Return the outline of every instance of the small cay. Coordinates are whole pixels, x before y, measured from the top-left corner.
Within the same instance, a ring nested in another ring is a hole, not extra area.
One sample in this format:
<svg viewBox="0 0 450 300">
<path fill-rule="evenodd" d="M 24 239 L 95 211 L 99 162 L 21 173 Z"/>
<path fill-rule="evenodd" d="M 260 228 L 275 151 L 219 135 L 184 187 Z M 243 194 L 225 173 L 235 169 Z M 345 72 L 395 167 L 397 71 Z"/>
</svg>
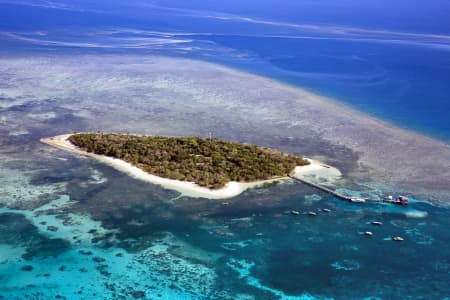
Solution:
<svg viewBox="0 0 450 300">
<path fill-rule="evenodd" d="M 223 188 L 229 181 L 247 182 L 270 179 L 287 176 L 293 172 L 296 166 L 309 164 L 309 161 L 302 157 L 283 153 L 273 149 L 260 147 L 255 145 L 238 143 L 225 141 L 214 138 L 183 137 L 142 136 L 123 134 L 84 133 L 70 135 L 69 141 L 76 146 L 87 152 L 118 158 L 134 165 L 147 172 L 161 177 L 178 180 L 194 182 L 198 185 L 213 189 Z"/>
<path fill-rule="evenodd" d="M 296 155 L 288 154 L 272 149 L 249 144 L 243 144 L 225 141 L 214 138 L 183 137 L 144 136 L 125 134 L 101 133 L 75 133 L 40 139 L 44 143 L 74 153 L 91 157 L 107 164 L 137 179 L 160 185 L 165 188 L 175 190 L 186 196 L 197 198 L 202 197 L 213 199 L 221 199 L 235 197 L 247 189 L 268 184 L 275 181 L 290 180 L 289 176 L 297 174 L 300 169 L 312 166 L 315 162 Z"/>
</svg>

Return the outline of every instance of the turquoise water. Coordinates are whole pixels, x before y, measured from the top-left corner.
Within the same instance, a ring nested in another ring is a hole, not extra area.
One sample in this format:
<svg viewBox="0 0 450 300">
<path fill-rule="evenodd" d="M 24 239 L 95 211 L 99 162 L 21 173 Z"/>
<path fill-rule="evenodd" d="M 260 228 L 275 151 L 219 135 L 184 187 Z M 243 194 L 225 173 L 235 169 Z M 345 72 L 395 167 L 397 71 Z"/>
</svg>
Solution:
<svg viewBox="0 0 450 300">
<path fill-rule="evenodd" d="M 435 299 L 447 297 L 449 291 L 450 263 L 447 249 L 449 237 L 449 211 L 421 202 L 414 202 L 407 208 L 384 204 L 351 204 L 318 192 L 311 188 L 293 182 L 249 191 L 238 197 L 224 201 L 200 199 L 177 198 L 175 193 L 131 179 L 114 170 L 88 159 L 81 159 L 65 153 L 58 153 L 64 160 L 52 166 L 57 169 L 35 172 L 26 188 L 32 190 L 59 183 L 67 184 L 67 193 L 48 197 L 26 209 L 2 208 L 0 212 L 0 295 L 5 299 L 270 299 L 370 298 L 395 299 L 424 296 Z M 406 241 L 396 242 L 391 239 L 401 235 Z M 301 210 L 301 215 L 291 215 L 290 210 Z M 383 226 L 373 226 L 371 221 L 381 221 Z M 373 236 L 365 236 L 364 231 L 373 231 Z M 308 216 L 309 211 L 317 212 L 317 216 Z M 332 212 L 323 212 L 326 207 Z"/>
<path fill-rule="evenodd" d="M 252 119 L 216 119 L 212 113 L 182 102 L 160 103 L 157 88 L 151 89 L 152 103 L 145 96 L 147 86 L 140 81 L 142 70 L 129 68 L 102 75 L 102 69 L 110 70 L 107 59 L 87 60 L 99 70 L 77 71 L 70 62 L 58 62 L 57 58 L 88 54 L 165 55 L 206 60 L 242 69 L 313 90 L 400 126 L 427 134 L 446 142 L 450 140 L 449 82 L 450 74 L 448 3 L 443 0 L 425 4 L 419 1 L 363 1 L 294 1 L 245 1 L 202 2 L 198 1 L 107 1 L 12 1 L 0 1 L 0 52 L 3 58 L 22 57 L 3 70 L 0 88 L 0 299 L 448 299 L 450 295 L 450 210 L 429 204 L 425 199 L 413 199 L 407 208 L 384 204 L 350 204 L 295 182 L 251 190 L 235 198 L 224 200 L 191 199 L 154 185 L 142 183 L 97 162 L 57 150 L 40 143 L 38 138 L 75 131 L 98 130 L 129 131 L 131 125 L 140 125 L 135 131 L 177 135 L 190 134 L 207 135 L 212 125 L 215 135 L 232 139 L 272 144 L 282 140 L 278 131 L 263 133 Z M 339 189 L 348 194 L 379 197 L 382 190 L 365 189 L 364 183 L 354 177 L 359 188 Z M 44 58 L 39 55 L 55 58 L 55 69 L 35 62 Z M 281 146 L 297 149 L 304 140 L 294 139 Z M 338 148 L 344 158 L 356 159 L 357 155 Z M 166 78 L 163 73 L 158 82 L 163 92 Z M 405 239 L 401 242 L 392 241 L 397 235 Z M 299 216 L 291 215 L 292 210 L 302 211 Z M 127 100 L 142 97 L 142 103 Z M 371 225 L 373 221 L 383 222 L 382 226 Z M 319 148 L 321 140 L 310 147 Z M 180 97 L 174 89 L 172 98 Z"/>
</svg>

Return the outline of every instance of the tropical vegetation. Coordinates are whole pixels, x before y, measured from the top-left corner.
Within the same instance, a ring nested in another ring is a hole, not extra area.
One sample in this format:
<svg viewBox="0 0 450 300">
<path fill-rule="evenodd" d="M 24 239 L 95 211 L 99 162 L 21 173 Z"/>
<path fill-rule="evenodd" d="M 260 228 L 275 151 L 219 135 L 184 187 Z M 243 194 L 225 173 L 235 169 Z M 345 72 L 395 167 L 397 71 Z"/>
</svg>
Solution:
<svg viewBox="0 0 450 300">
<path fill-rule="evenodd" d="M 270 179 L 289 175 L 297 165 L 308 165 L 309 161 L 300 156 L 286 154 L 276 150 L 259 146 L 225 141 L 215 138 L 183 137 L 144 136 L 125 134 L 99 133 L 78 133 L 70 136 L 69 141 L 87 152 L 114 157 L 130 163 L 152 174 L 162 177 L 179 180 L 194 182 L 201 186 L 215 189 L 220 188 L 230 181 L 236 181 L 243 182 Z"/>
</svg>

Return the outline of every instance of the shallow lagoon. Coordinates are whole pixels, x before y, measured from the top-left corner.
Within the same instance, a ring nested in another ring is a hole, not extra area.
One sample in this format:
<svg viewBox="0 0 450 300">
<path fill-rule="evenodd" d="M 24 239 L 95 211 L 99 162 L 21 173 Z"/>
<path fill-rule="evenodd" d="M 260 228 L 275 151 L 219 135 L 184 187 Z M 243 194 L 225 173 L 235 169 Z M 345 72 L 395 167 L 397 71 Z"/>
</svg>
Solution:
<svg viewBox="0 0 450 300">
<path fill-rule="evenodd" d="M 181 198 L 170 200 L 173 195 L 156 187 L 133 180 L 88 160 L 80 161 L 74 158 L 70 163 L 97 168 L 108 181 L 89 185 L 81 196 L 79 182 L 68 182 L 68 194 L 32 210 L 2 208 L 0 216 L 1 223 L 0 240 L 2 245 L 1 282 L 0 294 L 6 299 L 48 299 L 55 298 L 80 299 L 133 299 L 145 294 L 145 299 L 269 299 L 286 298 L 290 296 L 348 298 L 378 297 L 388 299 L 422 295 L 432 298 L 443 298 L 448 295 L 448 279 L 450 268 L 448 253 L 448 232 L 442 229 L 450 226 L 448 210 L 417 202 L 409 208 L 428 212 L 425 218 L 409 218 L 389 205 L 373 205 L 363 206 L 346 203 L 334 198 L 318 194 L 310 188 L 295 183 L 257 189 L 227 201 Z M 68 173 L 75 178 L 85 176 L 83 168 Z M 406 239 L 402 242 L 395 242 L 390 239 L 398 234 Z M 303 211 L 299 216 L 291 215 L 290 209 Z M 362 233 L 371 230 L 375 234 L 369 238 Z M 382 226 L 370 225 L 375 220 L 383 222 Z M 306 215 L 308 211 L 317 212 L 317 216 Z M 332 212 L 323 212 L 322 208 L 329 208 Z M 74 196 L 79 201 L 70 203 Z M 72 197 L 71 189 L 77 189 Z"/>
<path fill-rule="evenodd" d="M 56 81 L 65 87 L 73 77 L 60 65 L 57 76 L 43 78 L 29 90 L 21 89 L 18 80 L 3 84 L 2 121 L 0 175 L 2 185 L 0 189 L 0 295 L 5 299 L 255 299 L 368 298 L 444 298 L 449 296 L 450 258 L 448 254 L 450 210 L 414 200 L 409 208 L 377 204 L 358 205 L 346 203 L 294 182 L 251 190 L 233 199 L 221 200 L 191 199 L 151 184 L 143 183 L 91 159 L 80 157 L 39 143 L 39 138 L 79 130 L 132 130 L 144 133 L 206 135 L 211 127 L 215 135 L 235 140 L 259 143 L 292 151 L 299 149 L 312 153 L 316 146 L 323 158 L 339 163 L 349 178 L 340 187 L 352 193 L 382 194 L 389 190 L 379 178 L 366 179 L 353 173 L 352 158 L 359 157 L 349 149 L 320 140 L 309 146 L 296 128 L 290 129 L 291 124 L 276 119 L 277 115 L 253 107 L 243 95 L 214 93 L 206 88 L 199 93 L 196 85 L 185 79 L 173 83 L 174 74 L 160 75 L 153 83 L 151 97 L 125 103 L 122 92 L 135 89 L 137 99 L 147 91 L 140 76 L 126 79 L 121 77 L 101 78 L 87 86 L 79 79 L 85 91 L 48 89 Z M 222 119 L 214 110 L 207 110 L 228 97 L 240 100 L 249 117 L 244 119 L 230 111 L 223 110 Z M 172 90 L 173 103 L 158 100 L 166 90 Z M 26 72 L 46 74 L 46 64 Z M 273 126 L 260 130 L 256 117 Z M 194 95 L 196 102 L 182 102 L 185 95 Z M 405 237 L 403 242 L 392 242 L 393 235 Z M 369 224 L 374 220 L 384 222 L 380 227 Z M 371 238 L 363 234 L 367 229 L 375 233 Z M 291 215 L 290 210 L 301 210 L 300 216 Z M 317 212 L 317 216 L 306 215 L 310 211 Z M 293 138 L 279 135 L 284 131 Z"/>
</svg>

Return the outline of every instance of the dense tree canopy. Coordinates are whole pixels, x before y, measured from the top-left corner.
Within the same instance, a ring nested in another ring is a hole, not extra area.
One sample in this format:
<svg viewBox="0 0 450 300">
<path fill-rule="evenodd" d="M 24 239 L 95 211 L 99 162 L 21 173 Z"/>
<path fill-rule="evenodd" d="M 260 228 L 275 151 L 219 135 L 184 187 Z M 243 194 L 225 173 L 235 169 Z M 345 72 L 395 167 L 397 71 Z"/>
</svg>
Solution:
<svg viewBox="0 0 450 300">
<path fill-rule="evenodd" d="M 195 137 L 177 137 L 143 136 L 120 134 L 90 133 L 83 133 L 70 136 L 70 142 L 88 152 L 118 158 L 128 162 L 152 174 L 167 178 L 194 182 L 202 186 L 213 188 L 220 188 L 230 181 L 251 181 L 268 179 L 287 175 L 294 170 L 295 166 L 310 164 L 307 160 L 298 156 L 283 153 L 279 151 L 249 144 L 245 144 L 223 141 L 215 138 L 210 139 Z"/>
</svg>

